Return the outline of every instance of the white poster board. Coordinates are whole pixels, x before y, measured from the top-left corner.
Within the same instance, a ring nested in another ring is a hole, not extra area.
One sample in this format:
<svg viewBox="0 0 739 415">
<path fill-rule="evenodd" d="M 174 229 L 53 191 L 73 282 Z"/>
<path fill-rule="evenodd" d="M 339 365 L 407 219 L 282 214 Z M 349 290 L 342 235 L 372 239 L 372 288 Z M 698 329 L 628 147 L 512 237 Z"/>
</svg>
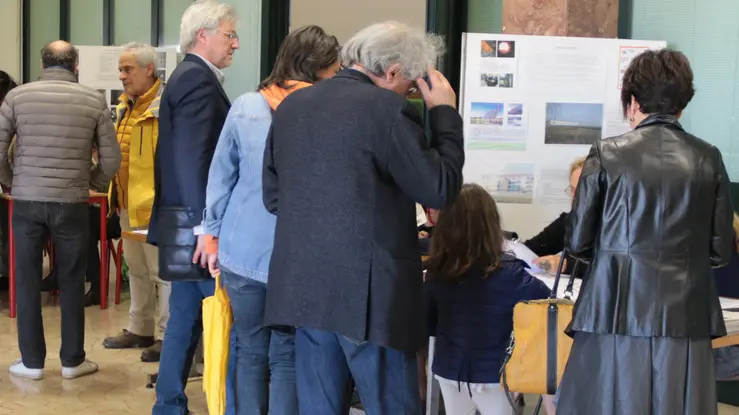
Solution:
<svg viewBox="0 0 739 415">
<path fill-rule="evenodd" d="M 463 118 L 466 160 L 464 170 L 465 181 L 478 183 L 491 193 L 497 202 L 505 230 L 517 232 L 523 240 L 534 236 L 561 213 L 570 210 L 569 181 L 569 165 L 575 159 L 586 155 L 594 140 L 619 135 L 630 129 L 622 114 L 620 98 L 622 76 L 632 58 L 645 50 L 666 48 L 666 42 L 611 39 L 556 37 L 466 33 L 463 38 L 463 50 L 460 112 Z"/>
<path fill-rule="evenodd" d="M 88 87 L 96 89 L 104 95 L 110 107 L 113 117 L 115 117 L 115 108 L 118 104 L 118 99 L 123 93 L 123 88 L 119 76 L 119 58 L 122 48 L 118 46 L 76 46 L 78 53 L 78 63 L 79 83 Z M 177 48 L 155 48 L 157 52 L 157 75 L 164 83 L 168 79 L 177 64 Z"/>
</svg>

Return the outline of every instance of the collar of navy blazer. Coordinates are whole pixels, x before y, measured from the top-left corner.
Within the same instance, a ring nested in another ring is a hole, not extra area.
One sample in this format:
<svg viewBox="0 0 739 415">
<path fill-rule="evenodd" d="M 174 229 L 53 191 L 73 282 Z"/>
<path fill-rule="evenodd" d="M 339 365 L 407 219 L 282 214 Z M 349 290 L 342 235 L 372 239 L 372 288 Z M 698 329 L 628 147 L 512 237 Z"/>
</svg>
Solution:
<svg viewBox="0 0 739 415">
<path fill-rule="evenodd" d="M 354 69 L 348 68 L 342 70 L 334 76 L 336 77 L 353 79 L 371 84 L 374 84 L 370 77 L 364 73 Z"/>
</svg>

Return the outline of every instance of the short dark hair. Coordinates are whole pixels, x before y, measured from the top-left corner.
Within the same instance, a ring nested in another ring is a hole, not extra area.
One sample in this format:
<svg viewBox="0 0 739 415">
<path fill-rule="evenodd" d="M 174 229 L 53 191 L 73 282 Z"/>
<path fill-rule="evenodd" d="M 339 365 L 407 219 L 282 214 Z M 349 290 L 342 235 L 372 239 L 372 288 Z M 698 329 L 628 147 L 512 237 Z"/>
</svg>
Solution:
<svg viewBox="0 0 739 415">
<path fill-rule="evenodd" d="M 8 92 L 17 86 L 17 84 L 8 73 L 0 70 L 0 105 L 4 99 Z"/>
<path fill-rule="evenodd" d="M 318 72 L 332 66 L 339 60 L 340 46 L 336 36 L 328 35 L 321 27 L 314 25 L 308 25 L 297 29 L 288 34 L 281 45 L 271 73 L 265 80 L 260 83 L 258 89 L 262 90 L 276 84 L 279 88 L 287 88 L 286 81 L 299 81 L 314 83 L 318 81 Z"/>
<path fill-rule="evenodd" d="M 681 52 L 668 49 L 663 49 L 656 51 L 646 51 L 635 57 L 630 64 L 623 77 L 621 95 L 622 109 L 625 116 L 633 96 L 644 114 L 655 114 L 678 115 L 688 105 L 695 93 L 693 82 L 693 74 L 687 57 Z"/>
<path fill-rule="evenodd" d="M 503 250 L 504 235 L 500 223 L 500 216 L 495 201 L 487 191 L 477 184 L 464 184 L 457 200 L 450 206 L 441 210 L 431 240 L 431 250 L 428 262 L 428 279 L 455 280 L 472 268 L 488 272 L 498 268 Z"/>
<path fill-rule="evenodd" d="M 41 52 L 42 68 L 59 67 L 74 72 L 78 59 L 78 53 L 76 48 L 65 42 L 55 41 L 44 46 Z"/>
</svg>

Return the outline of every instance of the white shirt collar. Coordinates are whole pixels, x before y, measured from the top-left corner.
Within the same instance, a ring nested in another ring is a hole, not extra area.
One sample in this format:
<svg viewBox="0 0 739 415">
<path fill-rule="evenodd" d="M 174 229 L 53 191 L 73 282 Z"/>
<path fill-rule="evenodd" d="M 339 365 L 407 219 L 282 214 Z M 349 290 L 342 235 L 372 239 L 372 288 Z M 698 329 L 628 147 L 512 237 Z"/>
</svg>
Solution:
<svg viewBox="0 0 739 415">
<path fill-rule="evenodd" d="M 213 64 L 209 61 L 197 53 L 189 52 L 189 54 L 196 56 L 205 62 L 208 66 L 213 72 L 216 76 L 218 80 L 221 84 L 223 84 L 225 80 L 225 76 L 222 70 L 218 68 Z"/>
</svg>

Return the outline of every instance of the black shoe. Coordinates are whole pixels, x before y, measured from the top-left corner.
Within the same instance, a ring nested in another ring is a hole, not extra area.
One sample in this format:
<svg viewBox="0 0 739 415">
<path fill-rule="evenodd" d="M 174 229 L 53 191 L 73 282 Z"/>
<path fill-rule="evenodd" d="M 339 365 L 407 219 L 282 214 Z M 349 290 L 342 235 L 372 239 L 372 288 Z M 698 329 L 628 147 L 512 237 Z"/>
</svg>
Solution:
<svg viewBox="0 0 739 415">
<path fill-rule="evenodd" d="M 85 296 L 85 307 L 98 306 L 101 302 L 99 290 L 97 290 L 91 289 Z"/>
</svg>

